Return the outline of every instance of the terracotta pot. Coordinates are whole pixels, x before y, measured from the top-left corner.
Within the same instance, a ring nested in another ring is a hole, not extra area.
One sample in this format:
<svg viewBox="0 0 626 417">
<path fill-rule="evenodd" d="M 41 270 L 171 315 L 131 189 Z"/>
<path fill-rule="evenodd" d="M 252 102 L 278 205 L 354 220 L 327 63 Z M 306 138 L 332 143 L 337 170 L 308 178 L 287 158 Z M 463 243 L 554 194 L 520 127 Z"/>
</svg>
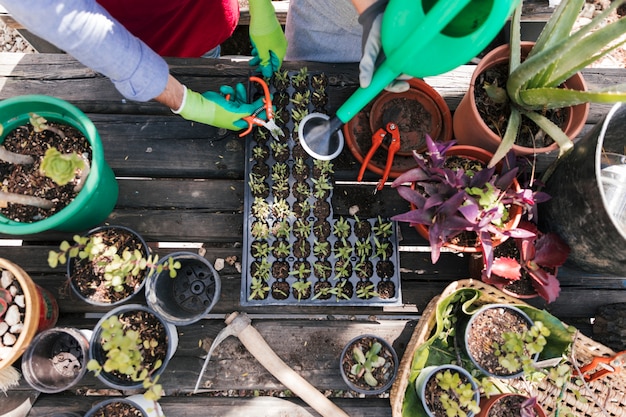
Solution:
<svg viewBox="0 0 626 417">
<path fill-rule="evenodd" d="M 459 144 L 479 146 L 494 153 L 501 142 L 501 137 L 496 134 L 487 126 L 478 113 L 475 98 L 475 84 L 478 76 L 486 70 L 497 65 L 508 62 L 509 58 L 509 44 L 498 46 L 487 54 L 476 67 L 471 78 L 468 90 L 455 111 L 453 119 L 454 136 Z M 573 139 L 579 134 L 585 124 L 589 110 L 589 103 L 572 106 L 567 113 L 566 122 L 562 129 L 569 138 Z M 512 149 L 519 156 L 551 152 L 559 148 L 554 142 L 551 146 L 540 148 L 530 148 L 514 145 Z M 577 73 L 565 82 L 565 87 L 576 90 L 586 90 L 586 84 L 581 74 Z M 535 42 L 522 42 L 522 55 L 526 56 Z"/>
<path fill-rule="evenodd" d="M 389 177 L 395 178 L 415 165 L 412 155 L 413 149 L 421 153 L 425 148 L 425 142 L 424 133 L 416 131 L 409 126 L 411 116 L 406 110 L 406 100 L 418 102 L 424 112 L 430 114 L 432 120 L 427 133 L 434 139 L 440 142 L 452 140 L 452 118 L 450 110 L 445 101 L 437 91 L 421 79 L 415 78 L 409 80 L 410 88 L 407 92 L 399 93 L 381 92 L 372 103 L 343 126 L 344 137 L 348 147 L 358 162 L 362 163 L 370 148 L 372 134 L 388 122 L 395 121 L 400 129 L 400 150 L 396 153 Z M 387 157 L 386 146 L 384 142 L 367 166 L 369 170 L 379 175 L 383 174 Z M 397 113 L 389 109 L 394 102 L 403 105 Z"/>
<path fill-rule="evenodd" d="M 27 273 L 21 268 L 15 264 L 5 259 L 0 258 L 0 270 L 10 271 L 18 282 L 25 299 L 25 314 L 22 320 L 24 327 L 12 348 L 11 353 L 2 359 L 0 359 L 0 370 L 8 367 L 16 361 L 24 352 L 30 344 L 34 336 L 39 332 L 47 329 L 53 327 L 56 323 L 58 316 L 58 305 L 51 293 L 35 284 Z"/>
<path fill-rule="evenodd" d="M 492 407 L 499 401 L 507 397 L 516 396 L 520 396 L 525 398 L 529 397 L 519 394 L 507 393 L 505 394 L 494 395 L 488 398 L 484 397 L 481 398 L 480 407 L 481 410 L 477 417 L 487 417 Z M 533 410 L 537 417 L 546 417 L 546 413 L 538 402 L 533 408 Z"/>
<path fill-rule="evenodd" d="M 492 153 L 478 147 L 461 145 L 454 145 L 446 151 L 446 156 L 461 156 L 480 161 L 486 164 L 491 160 Z M 510 219 L 505 226 L 506 230 L 516 228 L 519 223 L 523 212 L 523 207 L 514 204 L 509 211 Z M 478 241 L 475 246 L 462 246 L 446 242 L 443 246 L 454 251 L 468 253 L 483 252 Z M 429 239 L 429 231 L 427 226 L 422 224 L 414 224 L 413 226 L 418 233 L 427 240 Z M 494 247 L 508 239 L 508 235 L 501 238 L 492 240 Z M 514 180 L 514 185 L 518 191 L 520 186 L 517 180 Z M 413 210 L 417 208 L 411 203 L 411 209 Z M 501 162 L 495 167 L 500 170 Z"/>
</svg>

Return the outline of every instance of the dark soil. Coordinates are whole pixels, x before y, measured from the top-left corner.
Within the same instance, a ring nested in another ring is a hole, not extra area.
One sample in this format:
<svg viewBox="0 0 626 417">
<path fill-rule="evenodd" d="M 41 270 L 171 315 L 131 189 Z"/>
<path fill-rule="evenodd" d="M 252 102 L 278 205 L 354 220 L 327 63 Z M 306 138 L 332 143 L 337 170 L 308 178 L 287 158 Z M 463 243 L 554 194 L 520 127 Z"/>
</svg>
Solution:
<svg viewBox="0 0 626 417">
<path fill-rule="evenodd" d="M 391 281 L 387 280 L 383 280 L 378 283 L 377 288 L 377 293 L 379 294 L 379 298 L 384 299 L 388 299 L 392 298 L 396 296 L 395 289 L 395 284 Z"/>
<path fill-rule="evenodd" d="M 362 239 L 368 239 L 371 233 L 371 225 L 368 221 L 364 220 L 360 220 L 355 223 L 354 229 L 354 233 L 357 238 Z"/>
<path fill-rule="evenodd" d="M 530 328 L 529 323 L 515 311 L 507 308 L 498 307 L 488 309 L 474 315 L 473 320 L 467 331 L 467 344 L 468 354 L 473 357 L 476 363 L 491 374 L 505 376 L 509 376 L 518 373 L 521 369 L 515 372 L 511 372 L 500 365 L 497 356 L 494 352 L 493 344 L 496 343 L 502 345 L 504 341 L 502 334 L 512 332 L 523 333 Z"/>
<path fill-rule="evenodd" d="M 373 275 L 374 269 L 373 264 L 371 261 L 367 260 L 366 261 L 362 261 L 356 264 L 355 268 L 356 276 L 362 279 L 367 279 L 372 277 Z"/>
<path fill-rule="evenodd" d="M 508 64 L 501 64 L 493 67 L 478 76 L 476 82 L 476 86 L 474 92 L 477 108 L 483 120 L 496 135 L 503 137 L 511 110 L 508 103 L 496 103 L 489 97 L 482 86 L 486 83 L 498 86 L 505 86 L 508 79 Z M 529 119 L 522 115 L 522 123 L 515 143 L 520 146 L 534 148 L 538 148 L 550 146 L 554 142 L 552 138 L 546 135 Z M 553 110 L 545 110 L 540 113 L 552 121 L 558 126 L 564 127 L 566 112 L 561 109 L 555 109 Z"/>
<path fill-rule="evenodd" d="M 287 299 L 289 295 L 290 285 L 286 281 L 280 280 L 276 280 L 278 281 L 273 282 L 271 288 L 271 292 L 274 299 L 281 300 Z"/>
<path fill-rule="evenodd" d="M 131 275 L 127 276 L 123 291 L 115 291 L 112 286 L 108 286 L 104 276 L 104 268 L 110 261 L 111 257 L 99 256 L 92 260 L 73 258 L 69 259 L 70 269 L 70 278 L 73 286 L 84 298 L 97 303 L 115 303 L 132 295 L 140 288 L 147 274 L 147 269 L 135 276 Z M 108 247 L 117 247 L 117 254 L 121 255 L 125 250 L 133 251 L 137 249 L 144 253 L 144 257 L 147 257 L 147 250 L 139 237 L 125 229 L 109 228 L 95 233 L 91 237 L 101 237 L 104 244 Z"/>
<path fill-rule="evenodd" d="M 144 341 L 149 341 L 153 340 L 157 341 L 157 346 L 150 349 L 141 348 L 141 352 L 143 357 L 143 362 L 142 366 L 146 369 L 155 371 L 155 364 L 159 361 L 163 362 L 167 355 L 167 349 L 168 343 L 166 330 L 162 322 L 153 314 L 149 312 L 140 310 L 142 311 L 131 311 L 122 313 L 118 316 L 125 332 L 132 330 L 137 331 L 140 335 L 140 339 Z M 113 371 L 111 374 L 116 376 L 119 380 L 123 381 L 134 382 L 129 376 Z"/>
<path fill-rule="evenodd" d="M 5 192 L 13 193 L 44 198 L 52 202 L 54 206 L 50 209 L 45 209 L 14 203 L 7 203 L 5 207 L 0 207 L 0 213 L 12 220 L 25 223 L 29 223 L 47 218 L 65 207 L 76 197 L 77 193 L 74 189 L 77 184 L 78 176 L 67 184 L 62 186 L 58 185 L 51 179 L 39 173 L 39 168 L 43 157 L 47 149 L 54 147 L 64 154 L 74 152 L 80 155 L 86 155 L 87 160 L 91 162 L 91 147 L 82 133 L 71 126 L 48 121 L 47 125 L 61 130 L 65 136 L 64 138 L 49 130 L 35 132 L 32 125 L 28 124 L 17 128 L 7 134 L 3 143 L 4 147 L 9 151 L 20 154 L 33 156 L 35 161 L 30 165 L 23 165 L 0 162 L 0 182 Z"/>
<path fill-rule="evenodd" d="M 382 261 L 378 261 L 376 264 L 376 269 L 377 275 L 381 278 L 385 279 L 386 278 L 390 278 L 394 275 L 395 271 L 395 268 L 392 262 L 388 260 L 384 260 Z"/>
<path fill-rule="evenodd" d="M 117 402 L 113 402 L 103 406 L 96 411 L 93 415 L 95 417 L 143 417 L 142 411 L 131 405 L 127 403 Z"/>
<path fill-rule="evenodd" d="M 486 417 L 521 417 L 521 411 L 520 409 L 521 405 L 527 398 L 522 396 L 516 395 L 513 395 L 504 397 L 495 402 L 489 410 Z M 532 409 L 531 416 L 527 415 L 523 417 L 536 417 L 537 415 Z"/>
<path fill-rule="evenodd" d="M 367 384 L 361 376 L 351 374 L 351 369 L 355 362 L 352 352 L 355 347 L 360 348 L 363 353 L 367 353 L 373 344 L 379 340 L 371 337 L 363 337 L 350 344 L 346 352 L 346 356 L 342 358 L 341 365 L 344 372 L 350 381 L 357 387 L 363 390 L 373 390 L 382 388 L 394 376 L 394 370 L 398 365 L 395 361 L 392 354 L 384 345 L 378 355 L 385 359 L 385 364 L 377 368 L 373 368 L 372 373 L 378 384 L 372 387 Z"/>
</svg>

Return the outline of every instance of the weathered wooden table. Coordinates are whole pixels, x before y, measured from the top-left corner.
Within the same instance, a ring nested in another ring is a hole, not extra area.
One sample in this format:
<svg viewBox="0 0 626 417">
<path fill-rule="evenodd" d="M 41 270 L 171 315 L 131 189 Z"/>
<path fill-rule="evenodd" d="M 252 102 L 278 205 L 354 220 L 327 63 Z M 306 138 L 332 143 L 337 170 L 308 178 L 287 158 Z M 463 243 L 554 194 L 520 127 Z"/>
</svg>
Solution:
<svg viewBox="0 0 626 417">
<path fill-rule="evenodd" d="M 237 135 L 183 120 L 155 102 L 137 103 L 124 100 L 109 81 L 64 54 L 3 55 L 0 64 L 0 99 L 26 94 L 46 94 L 65 99 L 83 110 L 95 122 L 104 144 L 106 158 L 119 180 L 120 193 L 116 208 L 106 222 L 128 226 L 140 232 L 159 256 L 180 249 L 198 252 L 212 262 L 232 256 L 241 261 L 243 236 L 244 140 Z M 350 398 L 342 393 L 346 388 L 338 369 L 338 358 L 342 348 L 355 335 L 370 332 L 386 337 L 402 355 L 413 328 L 427 303 L 452 281 L 468 277 L 468 257 L 446 251 L 436 265 L 431 265 L 427 242 L 403 223 L 400 257 L 403 305 L 394 307 L 313 307 L 291 306 L 243 307 L 240 303 L 241 274 L 230 264 L 220 271 L 223 286 L 220 300 L 207 319 L 188 327 L 179 327 L 180 345 L 161 380 L 167 395 L 160 401 L 167 416 L 302 416 L 316 414 L 298 399 L 268 396 L 285 388 L 262 368 L 235 338 L 229 338 L 216 350 L 198 395 L 191 395 L 207 349 L 224 324 L 224 316 L 234 311 L 245 311 L 253 318 L 253 324 L 282 359 L 352 416 L 391 416 L 388 398 Z M 0 256 L 21 265 L 37 282 L 57 295 L 61 312 L 59 325 L 91 329 L 104 310 L 76 301 L 66 289 L 64 271 L 47 266 L 47 252 L 72 235 L 66 233 L 48 232 L 32 236 L 0 236 L 5 239 L 23 239 L 20 246 L 7 246 L 7 241 L 0 241 Z M 568 265 L 559 271 L 563 291 L 557 301 L 547 306 L 539 300 L 530 301 L 592 336 L 591 320 L 599 306 L 626 301 L 626 278 L 588 274 Z M 336 184 L 333 200 L 335 215 L 348 215 L 349 208 L 357 204 L 359 217 L 389 216 L 407 210 L 407 204 L 389 187 L 374 195 L 374 184 L 354 184 L 359 165 L 346 148 L 336 161 Z M 194 91 L 217 90 L 220 85 L 246 82 L 249 72 L 247 63 L 202 59 L 171 59 L 171 72 Z M 84 412 L 105 395 L 114 395 L 90 374 L 70 392 L 39 396 L 28 416 L 44 416 L 63 411 Z M 329 105 L 331 113 L 357 88 L 358 66 L 308 63 L 286 63 L 285 68 L 298 69 L 305 65 L 312 71 L 324 71 L 329 77 Z M 443 95 L 451 109 L 455 108 L 468 84 L 472 66 L 463 66 L 452 72 L 425 80 Z M 590 84 L 613 84 L 623 77 L 623 70 L 586 70 L 585 75 Z M 20 394 L 30 393 L 24 381 L 20 387 L 0 397 L 0 410 L 8 410 L 1 404 Z M 609 106 L 592 106 L 587 128 L 600 120 Z"/>
</svg>

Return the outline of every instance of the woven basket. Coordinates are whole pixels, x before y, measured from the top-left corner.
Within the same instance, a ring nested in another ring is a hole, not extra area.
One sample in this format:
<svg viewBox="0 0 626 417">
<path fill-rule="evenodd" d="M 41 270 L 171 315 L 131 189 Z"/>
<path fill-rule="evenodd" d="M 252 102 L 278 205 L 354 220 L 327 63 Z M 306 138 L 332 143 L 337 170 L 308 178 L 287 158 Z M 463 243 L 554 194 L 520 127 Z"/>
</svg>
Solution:
<svg viewBox="0 0 626 417">
<path fill-rule="evenodd" d="M 564 396 L 560 400 L 563 407 L 568 407 L 570 412 L 577 416 L 599 417 L 608 416 L 626 416 L 626 371 L 621 373 L 615 372 L 588 384 L 588 388 L 569 383 L 563 393 L 554 385 L 545 379 L 536 387 L 537 399 L 549 415 L 554 415 L 553 411 L 559 395 Z M 438 296 L 431 300 L 424 311 L 420 320 L 414 331 L 401 360 L 397 378 L 390 392 L 390 399 L 393 417 L 402 417 L 402 406 L 408 384 L 412 361 L 415 351 L 431 336 L 436 323 L 436 318 L 435 314 L 438 300 L 446 297 L 457 290 L 464 288 L 475 288 L 481 292 L 480 303 L 485 304 L 497 303 L 525 305 L 521 300 L 511 297 L 492 287 L 480 281 L 471 279 L 453 282 Z M 578 333 L 573 348 L 573 355 L 579 367 L 589 362 L 596 356 L 612 356 L 616 352 Z M 523 381 L 511 379 L 508 383 L 515 388 L 523 389 Z"/>
</svg>

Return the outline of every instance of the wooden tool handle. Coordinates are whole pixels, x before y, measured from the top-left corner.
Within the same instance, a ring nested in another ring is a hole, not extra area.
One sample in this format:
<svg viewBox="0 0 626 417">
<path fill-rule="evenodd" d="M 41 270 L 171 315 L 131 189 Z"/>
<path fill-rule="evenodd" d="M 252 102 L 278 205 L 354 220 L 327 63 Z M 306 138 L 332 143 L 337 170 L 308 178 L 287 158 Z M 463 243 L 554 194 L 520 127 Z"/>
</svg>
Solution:
<svg viewBox="0 0 626 417">
<path fill-rule="evenodd" d="M 251 324 L 250 320 L 245 313 L 237 313 L 235 312 L 226 319 L 226 323 L 231 326 L 235 326 L 235 331 L 237 336 L 241 342 L 254 357 L 275 377 L 284 385 L 324 417 L 350 417 L 344 411 L 328 399 L 318 390 L 281 360 L 266 342 L 262 336 Z"/>
</svg>

